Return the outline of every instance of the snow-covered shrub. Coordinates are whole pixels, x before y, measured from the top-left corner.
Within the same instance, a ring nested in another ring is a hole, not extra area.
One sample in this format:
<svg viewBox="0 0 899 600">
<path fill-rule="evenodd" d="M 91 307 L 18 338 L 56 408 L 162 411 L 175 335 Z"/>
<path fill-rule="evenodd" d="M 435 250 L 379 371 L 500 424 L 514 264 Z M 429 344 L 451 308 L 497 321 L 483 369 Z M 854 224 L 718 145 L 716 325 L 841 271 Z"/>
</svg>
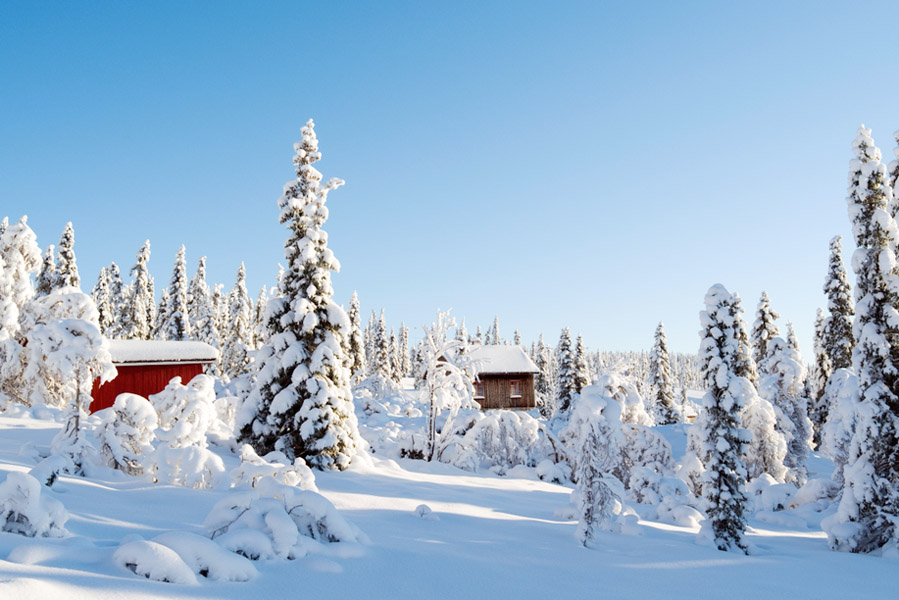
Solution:
<svg viewBox="0 0 899 600">
<path fill-rule="evenodd" d="M 552 435 L 543 424 L 526 413 L 501 410 L 486 413 L 474 412 L 469 416 L 471 425 L 461 438 L 457 437 L 454 440 L 456 447 L 449 446 L 440 459 L 464 469 L 473 470 L 483 467 L 493 468 L 498 474 L 503 474 L 508 470 L 519 465 L 534 467 L 552 452 L 552 447 L 547 438 Z"/>
<path fill-rule="evenodd" d="M 784 434 L 777 429 L 777 411 L 770 401 L 758 395 L 749 386 L 745 391 L 746 403 L 740 415 L 742 425 L 752 435 L 744 459 L 749 479 L 754 479 L 766 474 L 770 475 L 779 482 L 784 482 L 788 471 L 784 464 L 787 451 L 787 440 Z"/>
<path fill-rule="evenodd" d="M 32 537 L 62 537 L 68 534 L 64 527 L 68 514 L 62 504 L 45 493 L 45 487 L 32 475 L 20 472 L 9 472 L 6 478 L 0 485 L 0 531 Z"/>
<path fill-rule="evenodd" d="M 602 460 L 602 472 L 616 477 L 620 481 L 626 477 L 622 457 L 621 448 L 626 442 L 621 425 L 621 406 L 618 399 L 610 395 L 608 387 L 597 384 L 582 388 L 580 395 L 574 398 L 570 419 L 567 425 L 559 434 L 559 439 L 567 446 L 569 461 L 574 461 L 573 470 L 577 471 L 577 457 L 585 444 L 585 436 L 595 429 L 598 446 L 595 451 Z"/>
<path fill-rule="evenodd" d="M 832 374 L 827 383 L 822 400 L 830 410 L 821 435 L 823 452 L 830 456 L 834 463 L 833 479 L 842 489 L 844 480 L 844 470 L 849 458 L 849 447 L 856 427 L 858 404 L 858 385 L 856 377 L 850 369 L 838 369 Z"/>
<path fill-rule="evenodd" d="M 790 500 L 788 508 L 795 508 L 804 504 L 815 503 L 819 512 L 831 505 L 832 499 L 836 497 L 840 491 L 839 487 L 832 479 L 818 478 L 810 479 L 794 494 Z"/>
<path fill-rule="evenodd" d="M 653 419 L 647 410 L 645 402 L 639 391 L 637 382 L 633 377 L 620 372 L 621 364 L 607 369 L 598 379 L 595 385 L 602 390 L 603 394 L 616 400 L 620 406 L 621 422 L 649 426 L 654 425 Z"/>
<path fill-rule="evenodd" d="M 208 538 L 193 533 L 181 531 L 163 533 L 151 541 L 174 550 L 194 573 L 213 580 L 232 581 L 247 581 L 256 577 L 258 572 L 255 566 L 246 558 L 228 550 Z"/>
<path fill-rule="evenodd" d="M 65 472 L 68 465 L 68 461 L 65 457 L 53 455 L 43 459 L 34 467 L 28 473 L 45 486 L 51 487 L 58 478 L 59 474 Z"/>
<path fill-rule="evenodd" d="M 197 446 L 177 447 L 173 448 L 161 444 L 153 453 L 148 462 L 147 469 L 157 482 L 201 489 L 206 489 L 224 485 L 227 480 L 225 475 L 226 471 L 222 459 L 216 454 L 205 448 Z"/>
<path fill-rule="evenodd" d="M 245 484 L 255 487 L 259 481 L 265 477 L 271 477 L 285 485 L 298 487 L 305 490 L 316 490 L 314 474 L 302 458 L 298 457 L 291 463 L 283 453 L 276 451 L 270 453 L 264 457 L 259 457 L 250 444 L 244 444 L 240 449 L 241 464 L 230 472 L 235 487 Z"/>
<path fill-rule="evenodd" d="M 201 374 L 194 377 L 186 386 L 181 384 L 181 377 L 176 377 L 171 380 L 164 390 L 148 397 L 157 413 L 160 431 L 156 434 L 160 440 L 165 442 L 172 448 L 195 446 L 205 448 L 207 444 L 206 433 L 216 417 L 215 404 L 214 378 Z"/>
<path fill-rule="evenodd" d="M 316 492 L 282 484 L 271 477 L 265 477 L 258 481 L 256 487 L 235 490 L 215 504 L 204 523 L 212 538 L 226 548 L 253 560 L 273 556 L 289 559 L 305 556 L 312 540 L 324 543 L 345 542 L 367 542 L 367 538 L 359 529 L 344 519 L 330 501 Z"/>
<path fill-rule="evenodd" d="M 698 527 L 700 522 L 705 518 L 694 506 L 695 498 L 691 495 L 687 485 L 684 481 L 676 478 L 661 478 L 657 489 L 661 500 L 656 510 L 656 514 L 659 521 L 686 527 Z"/>
<path fill-rule="evenodd" d="M 142 462 L 145 456 L 153 451 L 152 443 L 155 438 L 155 430 L 157 426 L 157 414 L 147 399 L 135 394 L 125 393 L 118 395 L 112 407 L 103 412 L 101 424 L 97 434 L 100 445 L 100 453 L 109 466 L 121 470 L 130 475 L 141 475 L 144 470 Z"/>
<path fill-rule="evenodd" d="M 563 484 L 571 481 L 571 468 L 566 462 L 555 462 L 550 459 L 545 459 L 536 465 L 535 471 L 539 479 L 552 483 L 556 483 Z"/>
<path fill-rule="evenodd" d="M 121 544 L 113 555 L 113 562 L 137 574 L 156 581 L 189 585 L 197 585 L 198 581 L 193 571 L 174 550 L 162 544 L 156 542 L 143 540 L 136 540 Z"/>
<path fill-rule="evenodd" d="M 797 491 L 796 486 L 788 483 L 780 483 L 768 474 L 764 474 L 748 483 L 746 490 L 748 497 L 752 501 L 755 511 L 781 511 L 788 507 L 793 496 Z"/>
<path fill-rule="evenodd" d="M 647 467 L 635 466 L 630 469 L 627 487 L 632 498 L 638 503 L 655 505 L 661 501 L 660 491 L 661 475 L 657 472 Z"/>
<path fill-rule="evenodd" d="M 630 480 L 629 470 L 640 467 L 646 468 L 660 475 L 668 475 L 674 466 L 671 446 L 665 438 L 652 428 L 646 426 L 624 423 L 621 428 L 625 438 L 625 444 L 621 447 L 623 468 L 628 474 L 628 480 Z"/>
</svg>

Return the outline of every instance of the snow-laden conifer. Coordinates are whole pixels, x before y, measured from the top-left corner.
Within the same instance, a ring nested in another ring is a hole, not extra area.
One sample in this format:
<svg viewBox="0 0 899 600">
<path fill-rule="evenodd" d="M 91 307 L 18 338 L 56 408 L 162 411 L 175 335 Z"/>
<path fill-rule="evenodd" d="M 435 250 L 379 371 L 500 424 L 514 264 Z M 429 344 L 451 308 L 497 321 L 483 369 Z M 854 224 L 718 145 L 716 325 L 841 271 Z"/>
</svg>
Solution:
<svg viewBox="0 0 899 600">
<path fill-rule="evenodd" d="M 495 316 L 493 323 L 490 329 L 488 329 L 485 339 L 485 345 L 498 345 L 502 343 L 499 333 L 498 316 Z"/>
<path fill-rule="evenodd" d="M 569 410 L 573 397 L 579 392 L 577 374 L 574 362 L 574 354 L 571 347 L 571 336 L 569 328 L 564 328 L 556 351 L 556 414 L 564 414 Z"/>
<path fill-rule="evenodd" d="M 552 355 L 552 350 L 544 341 L 543 334 L 540 334 L 537 344 L 535 363 L 539 370 L 535 378 L 535 400 L 541 415 L 548 418 L 553 416 L 555 405 L 555 362 Z"/>
<path fill-rule="evenodd" d="M 675 400 L 669 355 L 667 347 L 667 342 L 663 323 L 660 322 L 656 330 L 653 349 L 650 354 L 648 376 L 651 394 L 651 404 L 654 410 L 653 416 L 656 424 L 663 425 L 678 423 L 682 418 Z"/>
<path fill-rule="evenodd" d="M 852 263 L 856 276 L 856 316 L 853 331 L 856 342 L 852 355 L 854 370 L 857 376 L 859 401 L 856 410 L 856 421 L 844 470 L 844 487 L 837 515 L 822 522 L 833 549 L 864 553 L 876 551 L 891 543 L 896 544 L 899 515 L 899 426 L 897 389 L 899 382 L 899 365 L 896 361 L 896 341 L 899 337 L 899 315 L 896 308 L 899 303 L 895 249 L 899 234 L 896 223 L 888 211 L 893 194 L 887 183 L 887 172 L 868 129 L 861 125 L 852 146 L 856 157 L 850 162 L 848 199 L 849 214 L 857 247 Z"/>
<path fill-rule="evenodd" d="M 206 256 L 199 258 L 196 271 L 189 283 L 187 291 L 187 313 L 193 339 L 199 340 L 215 348 L 219 348 L 219 339 L 216 324 L 216 317 L 213 297 L 206 280 Z"/>
<path fill-rule="evenodd" d="M 824 285 L 824 292 L 827 297 L 829 314 L 824 325 L 824 349 L 830 360 L 832 371 L 852 367 L 852 351 L 855 343 L 853 335 L 853 321 L 855 314 L 855 308 L 845 266 L 842 260 L 841 235 L 830 240 L 830 256 L 828 270 Z"/>
<path fill-rule="evenodd" d="M 155 323 L 156 312 L 154 303 L 153 282 L 148 270 L 148 262 L 150 258 L 150 243 L 147 239 L 138 252 L 136 262 L 130 272 L 132 281 L 128 289 L 129 293 L 124 313 L 122 339 L 128 339 L 145 340 L 150 339 Z"/>
<path fill-rule="evenodd" d="M 41 296 L 49 294 L 54 288 L 56 281 L 56 271 L 55 246 L 51 244 L 45 248 L 42 258 L 42 263 L 40 271 L 35 281 L 35 294 Z"/>
<path fill-rule="evenodd" d="M 168 287 L 164 287 L 160 295 L 160 300 L 156 306 L 154 322 L 153 328 L 151 334 L 151 338 L 159 340 L 165 340 L 165 334 L 164 321 L 168 313 L 168 309 L 170 304 L 169 295 L 170 292 Z"/>
<path fill-rule="evenodd" d="M 74 230 L 71 222 L 67 222 L 57 247 L 57 260 L 54 277 L 54 283 L 52 287 L 56 289 L 64 287 L 80 287 L 80 278 L 78 272 L 74 250 Z"/>
<path fill-rule="evenodd" d="M 809 376 L 807 382 L 807 387 L 810 405 L 809 414 L 813 427 L 813 438 L 816 448 L 821 445 L 821 432 L 826 421 L 829 410 L 826 402 L 822 402 L 828 379 L 833 371 L 832 364 L 825 348 L 825 320 L 824 311 L 819 308 L 817 314 L 814 329 L 814 340 L 813 345 L 814 359 L 809 371 Z"/>
<path fill-rule="evenodd" d="M 325 204 L 329 192 L 343 184 L 338 178 L 321 185 L 322 176 L 312 165 L 321 158 L 311 119 L 302 130 L 303 140 L 295 145 L 296 180 L 287 183 L 279 200 L 280 222 L 288 227 L 289 235 L 285 243 L 286 269 L 279 288 L 280 296 L 269 301 L 267 315 L 276 328 L 269 341 L 257 354 L 258 369 L 255 385 L 246 405 L 252 413 L 242 431 L 242 437 L 260 451 L 281 450 L 290 458 L 301 457 L 312 466 L 319 468 L 346 469 L 360 442 L 350 390 L 350 375 L 343 352 L 344 340 L 350 333 L 350 321 L 342 308 L 333 302 L 330 272 L 339 270 L 339 263 L 327 246 L 327 235 L 322 228 L 329 214 Z"/>
<path fill-rule="evenodd" d="M 167 295 L 167 302 L 164 313 L 161 317 L 161 339 L 173 341 L 182 341 L 192 338 L 191 324 L 189 319 L 188 298 L 188 282 L 186 270 L 185 247 L 181 245 L 176 255 Z"/>
<path fill-rule="evenodd" d="M 787 342 L 779 337 L 768 339 L 768 356 L 762 364 L 759 388 L 760 395 L 774 405 L 777 422 L 777 430 L 783 435 L 787 445 L 787 452 L 783 462 L 788 470 L 786 481 L 801 487 L 808 480 L 806 462 L 808 457 L 811 438 L 811 423 L 808 417 L 808 402 L 804 395 L 805 366 L 798 350 L 791 348 Z"/>
<path fill-rule="evenodd" d="M 754 389 L 749 381 L 735 373 L 735 365 L 740 357 L 740 345 L 735 332 L 737 321 L 742 320 L 733 297 L 721 284 L 710 287 L 705 299 L 706 310 L 700 313 L 702 327 L 699 353 L 707 391 L 703 399 L 703 411 L 697 423 L 699 457 L 705 469 L 700 479 L 703 503 L 708 517 L 704 522 L 700 535 L 710 540 L 720 550 L 747 549 L 742 537 L 746 526 L 744 515 L 746 468 L 742 460 L 749 433 L 741 428 L 740 413 L 745 404 L 748 391 Z"/>
<path fill-rule="evenodd" d="M 365 358 L 365 350 L 361 326 L 360 306 L 357 292 L 354 291 L 349 304 L 348 317 L 351 324 L 351 331 L 347 343 L 347 363 L 354 381 L 358 381 L 363 376 L 366 367 Z"/>
<path fill-rule="evenodd" d="M 770 307 L 770 300 L 766 292 L 763 291 L 760 298 L 756 313 L 756 317 L 751 332 L 752 356 L 756 366 L 760 365 L 767 355 L 767 345 L 769 340 L 780 335 L 779 330 L 775 322 L 780 316 Z"/>
<path fill-rule="evenodd" d="M 590 384 L 592 380 L 592 376 L 588 364 L 587 352 L 582 335 L 578 335 L 576 342 L 574 353 L 574 367 L 576 375 L 576 393 L 580 393 L 582 389 Z"/>
<path fill-rule="evenodd" d="M 119 267 L 114 261 L 106 269 L 106 277 L 108 285 L 110 310 L 112 315 L 112 320 L 107 331 L 104 331 L 104 335 L 110 339 L 118 339 L 123 337 L 123 332 L 125 329 L 125 318 L 128 301 L 129 291 L 123 283 Z"/>
<path fill-rule="evenodd" d="M 155 430 L 157 426 L 157 413 L 147 399 L 132 393 L 124 393 L 118 395 L 112 407 L 104 412 L 97 436 L 100 443 L 100 453 L 109 466 L 131 475 L 141 475 L 144 470 L 144 461 L 153 450 L 152 442 L 155 438 Z"/>
<path fill-rule="evenodd" d="M 249 345 L 253 320 L 252 312 L 245 282 L 246 273 L 244 264 L 240 263 L 235 282 L 228 296 L 227 335 L 222 343 L 223 373 L 229 377 L 233 378 L 246 373 L 250 362 Z"/>
<path fill-rule="evenodd" d="M 116 320 L 116 311 L 112 301 L 109 279 L 108 268 L 103 266 L 99 273 L 97 282 L 92 289 L 91 296 L 95 303 L 99 314 L 98 323 L 102 334 L 108 338 Z"/>
<path fill-rule="evenodd" d="M 411 371 L 411 364 L 409 352 L 409 338 L 408 340 L 409 329 L 405 326 L 404 322 L 401 322 L 399 332 L 398 344 L 397 365 L 399 378 L 408 377 Z"/>
</svg>

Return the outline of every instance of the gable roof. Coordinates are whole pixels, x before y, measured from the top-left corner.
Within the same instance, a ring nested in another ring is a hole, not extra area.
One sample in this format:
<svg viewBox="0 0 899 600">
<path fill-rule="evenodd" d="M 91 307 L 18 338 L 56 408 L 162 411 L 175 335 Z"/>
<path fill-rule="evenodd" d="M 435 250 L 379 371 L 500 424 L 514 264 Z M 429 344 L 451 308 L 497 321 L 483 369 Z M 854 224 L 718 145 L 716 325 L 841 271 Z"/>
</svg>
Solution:
<svg viewBox="0 0 899 600">
<path fill-rule="evenodd" d="M 478 371 L 479 375 L 484 374 L 525 373 L 536 373 L 540 371 L 535 364 L 518 345 L 483 345 L 470 350 L 469 357 L 482 363 Z"/>
<path fill-rule="evenodd" d="M 208 344 L 197 341 L 124 340 L 109 340 L 109 350 L 113 364 L 122 365 L 178 363 L 210 363 L 215 361 L 219 354 L 217 350 Z"/>
</svg>

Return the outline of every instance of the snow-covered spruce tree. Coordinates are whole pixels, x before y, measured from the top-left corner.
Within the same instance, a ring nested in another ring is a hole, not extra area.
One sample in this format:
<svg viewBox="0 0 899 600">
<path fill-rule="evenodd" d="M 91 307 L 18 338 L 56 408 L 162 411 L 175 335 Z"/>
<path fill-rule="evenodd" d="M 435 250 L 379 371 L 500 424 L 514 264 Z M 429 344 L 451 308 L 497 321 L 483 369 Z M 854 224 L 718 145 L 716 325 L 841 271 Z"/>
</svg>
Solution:
<svg viewBox="0 0 899 600">
<path fill-rule="evenodd" d="M 855 412 L 856 421 L 844 470 L 844 487 L 837 514 L 821 523 L 833 549 L 863 553 L 877 551 L 889 544 L 896 545 L 899 519 L 899 434 L 899 399 L 896 392 L 899 385 L 899 366 L 896 359 L 899 330 L 896 260 L 893 250 L 899 240 L 896 223 L 888 213 L 893 191 L 887 186 L 887 173 L 869 130 L 861 125 L 852 146 L 856 157 L 850 162 L 849 188 L 847 201 L 857 247 L 852 263 L 856 276 L 856 317 L 853 330 L 856 343 L 852 356 L 858 384 L 858 402 Z"/>
<path fill-rule="evenodd" d="M 399 383 L 400 377 L 400 367 L 398 363 L 399 359 L 399 345 L 397 336 L 395 331 L 391 328 L 388 339 L 388 360 L 390 377 L 395 383 Z"/>
<path fill-rule="evenodd" d="M 109 298 L 112 320 L 107 331 L 102 332 L 109 339 L 118 339 L 122 337 L 125 326 L 125 316 L 128 303 L 128 290 L 123 284 L 119 267 L 114 261 L 106 269 L 106 276 L 108 284 L 109 294 Z"/>
<path fill-rule="evenodd" d="M 719 283 L 709 289 L 705 299 L 706 310 L 700 313 L 702 327 L 699 353 L 707 391 L 703 399 L 703 412 L 697 424 L 700 457 L 705 469 L 700 479 L 703 503 L 708 517 L 703 523 L 700 535 L 709 538 L 719 550 L 747 549 L 743 539 L 745 527 L 744 509 L 747 472 L 742 460 L 748 438 L 747 432 L 741 428 L 739 413 L 744 406 L 747 388 L 753 388 L 749 381 L 735 373 L 734 367 L 739 358 L 740 346 L 735 333 L 735 323 L 740 317 L 732 295 Z"/>
<path fill-rule="evenodd" d="M 787 444 L 787 452 L 784 458 L 784 464 L 788 470 L 786 481 L 801 487 L 808 479 L 806 462 L 808 457 L 811 438 L 811 424 L 807 415 L 808 400 L 803 396 L 804 388 L 805 366 L 798 351 L 790 347 L 786 341 L 779 337 L 768 339 L 768 356 L 762 364 L 760 377 L 759 394 L 774 406 L 775 410 L 777 430 L 783 435 Z"/>
<path fill-rule="evenodd" d="M 361 323 L 360 306 L 357 292 L 354 291 L 350 301 L 348 315 L 351 325 L 351 331 L 347 341 L 347 363 L 354 381 L 359 381 L 363 376 L 366 367 L 365 358 L 365 350 L 361 327 Z"/>
<path fill-rule="evenodd" d="M 498 345 L 502 343 L 499 333 L 498 316 L 495 316 L 493 323 L 491 327 L 488 331 L 486 335 L 485 342 L 486 345 Z"/>
<path fill-rule="evenodd" d="M 574 365 L 576 376 L 576 392 L 579 393 L 585 387 L 591 383 L 592 379 L 592 375 L 588 366 L 587 351 L 582 336 L 578 335 L 576 342 L 574 354 Z"/>
<path fill-rule="evenodd" d="M 166 319 L 168 313 L 168 309 L 170 305 L 169 294 L 169 288 L 166 287 L 162 289 L 159 301 L 156 308 L 153 328 L 151 332 L 151 338 L 159 340 L 165 340 L 164 320 Z"/>
<path fill-rule="evenodd" d="M 109 337 L 108 333 L 112 328 L 116 318 L 115 309 L 112 303 L 109 281 L 108 271 L 107 267 L 102 267 L 99 273 L 97 282 L 92 289 L 91 296 L 97 306 L 98 314 L 98 324 L 101 332 L 104 336 Z"/>
<path fill-rule="evenodd" d="M 824 324 L 824 348 L 830 360 L 832 371 L 842 368 L 850 368 L 852 364 L 852 351 L 855 343 L 853 335 L 853 322 L 855 311 L 851 289 L 842 259 L 841 236 L 837 236 L 830 240 L 830 257 L 827 276 L 824 285 L 824 291 L 828 301 L 829 315 Z"/>
<path fill-rule="evenodd" d="M 228 296 L 227 334 L 222 343 L 223 373 L 232 379 L 247 372 L 250 362 L 249 345 L 253 322 L 252 311 L 245 283 L 245 267 L 243 261 L 239 267 L 235 282 Z"/>
<path fill-rule="evenodd" d="M 258 369 L 254 388 L 246 404 L 254 413 L 242 429 L 241 436 L 261 453 L 279 449 L 291 459 L 301 456 L 310 466 L 342 470 L 348 467 L 360 442 L 350 390 L 350 375 L 343 352 L 343 341 L 350 333 L 351 325 L 344 310 L 333 302 L 330 272 L 339 270 L 339 263 L 327 246 L 327 235 L 322 228 L 329 214 L 325 204 L 329 192 L 343 184 L 338 178 L 321 185 L 322 176 L 312 165 L 320 159 L 313 123 L 310 119 L 302 131 L 302 141 L 295 144 L 296 180 L 287 183 L 279 200 L 280 222 L 288 227 L 289 235 L 285 243 L 286 269 L 279 288 L 280 296 L 269 301 L 267 313 L 274 329 L 268 343 L 257 354 Z"/>
<path fill-rule="evenodd" d="M 212 304 L 214 309 L 215 319 L 215 328 L 220 350 L 228 334 L 228 312 L 227 297 L 224 292 L 224 284 L 219 283 L 212 286 Z M 218 362 L 218 371 L 222 372 L 222 356 L 220 351 Z"/>
<path fill-rule="evenodd" d="M 366 375 L 370 375 L 372 371 L 372 366 L 375 354 L 375 320 L 376 318 L 374 310 L 372 310 L 365 330 L 363 335 L 365 356 Z"/>
<path fill-rule="evenodd" d="M 122 336 L 123 339 L 145 340 L 150 339 L 155 323 L 155 314 L 153 286 L 152 278 L 148 270 L 148 263 L 150 256 L 150 243 L 147 239 L 138 252 L 136 262 L 130 272 L 132 279 L 129 289 L 126 307 L 124 312 Z"/>
<path fill-rule="evenodd" d="M 517 346 L 522 346 L 522 341 L 521 336 L 518 330 L 516 330 L 518 329 L 514 330 L 513 340 L 513 344 Z"/>
<path fill-rule="evenodd" d="M 577 374 L 575 369 L 574 358 L 571 346 L 571 336 L 569 328 L 564 328 L 556 352 L 556 414 L 565 414 L 570 408 L 572 399 L 579 391 L 577 384 Z"/>
<path fill-rule="evenodd" d="M 219 348 L 219 340 L 216 325 L 215 308 L 211 292 L 206 280 L 206 256 L 199 258 L 196 271 L 189 283 L 187 291 L 187 311 L 192 337 L 197 340 L 204 342 L 215 348 Z"/>
<path fill-rule="evenodd" d="M 401 322 L 398 344 L 398 354 L 397 363 L 399 378 L 408 377 L 411 371 L 411 361 L 409 353 L 409 341 L 408 336 L 409 332 L 409 328 L 405 326 L 404 322 Z"/>
<path fill-rule="evenodd" d="M 391 379 L 389 337 L 384 309 L 382 308 L 379 319 L 375 324 L 373 330 L 372 357 L 369 367 L 370 375 L 380 377 L 384 379 Z"/>
<path fill-rule="evenodd" d="M 895 158 L 889 163 L 888 168 L 889 176 L 888 185 L 892 193 L 891 202 L 889 206 L 889 212 L 895 219 L 899 210 L 899 129 L 892 134 L 897 145 L 893 150 Z"/>
<path fill-rule="evenodd" d="M 535 400 L 541 415 L 548 418 L 553 416 L 555 404 L 555 364 L 550 347 L 545 344 L 543 334 L 540 334 L 537 345 L 535 362 L 539 370 L 536 375 L 535 384 Z"/>
<path fill-rule="evenodd" d="M 131 475 L 140 475 L 144 472 L 143 459 L 153 451 L 152 443 L 155 438 L 155 433 L 158 423 L 157 413 L 147 399 L 132 393 L 124 393 L 118 395 L 111 409 L 104 411 L 102 423 L 97 435 L 100 445 L 100 453 L 109 466 Z"/>
<path fill-rule="evenodd" d="M 596 432 L 596 421 L 591 419 L 584 422 L 586 431 L 582 432 L 580 448 L 574 473 L 577 484 L 579 502 L 577 538 L 586 547 L 594 542 L 596 529 L 605 526 L 611 517 L 615 495 L 605 479 L 606 474 L 611 471 L 611 464 L 608 456 L 598 450 L 603 447 L 604 438 Z"/>
<path fill-rule="evenodd" d="M 71 287 L 80 288 L 80 282 L 74 249 L 74 230 L 71 222 L 68 222 L 65 227 L 60 239 L 57 249 L 57 261 L 54 276 L 53 290 L 64 287 Z"/>
<path fill-rule="evenodd" d="M 767 344 L 769 340 L 780 335 L 779 330 L 775 322 L 780 316 L 771 308 L 769 298 L 766 292 L 763 291 L 760 298 L 756 313 L 756 318 L 751 331 L 751 342 L 753 354 L 752 356 L 756 366 L 760 365 L 767 355 Z"/>
<path fill-rule="evenodd" d="M 833 371 L 831 362 L 825 347 L 824 329 L 825 321 L 824 311 L 819 308 L 817 313 L 814 330 L 814 361 L 810 368 L 809 375 L 806 388 L 808 392 L 810 405 L 809 414 L 813 427 L 813 438 L 816 449 L 822 443 L 821 433 L 829 412 L 829 407 L 826 402 L 822 402 L 828 379 Z"/>
<path fill-rule="evenodd" d="M 258 349 L 263 346 L 266 340 L 266 332 L 267 330 L 265 316 L 265 310 L 268 300 L 267 288 L 263 285 L 260 290 L 253 308 L 253 319 L 251 341 L 250 347 L 254 350 Z"/>
<path fill-rule="evenodd" d="M 41 269 L 35 281 L 35 294 L 41 296 L 47 295 L 54 289 L 54 285 L 56 281 L 55 246 L 51 244 L 45 248 L 42 259 Z"/>
<path fill-rule="evenodd" d="M 69 463 L 67 471 L 77 474 L 83 474 L 84 455 L 89 446 L 82 427 L 82 419 L 86 418 L 91 400 L 91 390 L 94 378 L 99 378 L 102 384 L 115 376 L 115 370 L 108 351 L 108 343 L 94 323 L 84 319 L 58 319 L 37 326 L 29 332 L 27 350 L 29 356 L 26 379 L 37 377 L 54 380 L 60 384 L 57 389 L 61 393 L 66 413 L 66 422 L 64 428 L 52 441 L 51 450 L 53 455 L 65 457 Z"/>
<path fill-rule="evenodd" d="M 165 308 L 165 313 L 161 320 L 162 339 L 174 341 L 183 341 L 192 338 L 191 324 L 189 319 L 188 298 L 188 282 L 186 270 L 185 248 L 182 244 L 176 254 L 173 270 L 168 289 L 168 302 Z"/>
<path fill-rule="evenodd" d="M 656 424 L 661 425 L 675 424 L 682 419 L 675 399 L 672 381 L 671 368 L 664 325 L 660 322 L 656 330 L 654 344 L 649 360 L 649 382 L 651 394 L 651 400 L 654 411 L 653 416 Z"/>
</svg>

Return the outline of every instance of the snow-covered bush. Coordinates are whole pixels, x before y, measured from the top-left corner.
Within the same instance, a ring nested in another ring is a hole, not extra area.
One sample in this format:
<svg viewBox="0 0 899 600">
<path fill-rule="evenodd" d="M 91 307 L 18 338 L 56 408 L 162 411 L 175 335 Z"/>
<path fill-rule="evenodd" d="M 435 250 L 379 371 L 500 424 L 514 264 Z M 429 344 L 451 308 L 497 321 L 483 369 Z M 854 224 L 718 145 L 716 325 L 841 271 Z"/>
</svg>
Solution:
<svg viewBox="0 0 899 600">
<path fill-rule="evenodd" d="M 780 511 L 789 507 L 792 498 L 797 491 L 796 486 L 788 483 L 780 483 L 767 473 L 749 482 L 746 489 L 748 497 L 752 502 L 755 511 Z"/>
<path fill-rule="evenodd" d="M 165 546 L 176 552 L 188 567 L 196 574 L 213 580 L 230 581 L 247 581 L 256 577 L 258 572 L 255 566 L 246 558 L 229 551 L 210 539 L 197 534 L 182 531 L 166 532 L 154 538 L 152 542 Z"/>
<path fill-rule="evenodd" d="M 151 455 L 147 469 L 157 482 L 199 489 L 207 489 L 224 485 L 227 481 L 225 467 L 221 457 L 205 448 L 197 446 L 177 447 L 173 448 L 161 444 Z"/>
<path fill-rule="evenodd" d="M 670 473 L 674 466 L 671 446 L 665 438 L 652 428 L 646 426 L 624 423 L 621 428 L 625 438 L 625 444 L 621 447 L 623 471 L 627 473 L 630 481 L 630 471 L 635 468 L 646 468 L 662 476 L 666 476 Z"/>
<path fill-rule="evenodd" d="M 121 544 L 113 554 L 113 561 L 120 566 L 149 579 L 163 582 L 190 585 L 197 585 L 198 581 L 193 571 L 173 549 L 157 542 L 142 540 L 135 540 Z"/>
<path fill-rule="evenodd" d="M 658 493 L 661 499 L 656 511 L 656 515 L 659 521 L 686 527 L 697 527 L 705 517 L 692 505 L 696 502 L 685 482 L 676 478 L 659 478 Z"/>
<path fill-rule="evenodd" d="M 290 559 L 305 556 L 314 543 L 354 542 L 367 543 L 367 538 L 359 529 L 344 519 L 330 501 L 317 493 L 282 484 L 270 476 L 258 480 L 255 488 L 242 488 L 234 491 L 215 504 L 204 523 L 212 538 L 225 548 L 254 560 L 275 557 Z"/>
<path fill-rule="evenodd" d="M 55 483 L 58 478 L 59 474 L 65 472 L 68 465 L 67 457 L 52 455 L 42 460 L 28 472 L 32 476 L 45 486 L 50 487 Z"/>
<path fill-rule="evenodd" d="M 621 448 L 626 442 L 621 425 L 621 405 L 618 399 L 608 393 L 609 387 L 596 384 L 582 388 L 580 395 L 574 398 L 570 419 L 567 426 L 559 432 L 559 439 L 568 449 L 569 462 L 574 462 L 573 470 L 577 470 L 577 456 L 585 444 L 584 436 L 595 429 L 599 446 L 596 450 L 603 461 L 603 472 L 615 476 L 619 481 L 627 478 L 622 458 Z"/>
<path fill-rule="evenodd" d="M 43 485 L 32 475 L 20 472 L 9 472 L 6 478 L 0 485 L 0 531 L 32 537 L 62 537 L 68 534 L 64 527 L 69 515 L 60 502 L 48 496 Z"/>
<path fill-rule="evenodd" d="M 833 480 L 842 488 L 844 481 L 844 468 L 848 461 L 850 443 L 856 427 L 858 403 L 858 385 L 856 377 L 850 369 L 838 369 L 832 374 L 827 383 L 822 400 L 828 408 L 828 415 L 821 435 L 822 449 L 834 462 Z"/>
<path fill-rule="evenodd" d="M 141 475 L 144 470 L 143 463 L 144 457 L 153 451 L 152 443 L 155 438 L 155 430 L 157 426 L 157 414 L 147 399 L 135 394 L 124 393 L 118 395 L 112 407 L 103 412 L 100 428 L 97 433 L 101 455 L 111 467 L 121 470 L 130 475 Z"/>
<path fill-rule="evenodd" d="M 186 385 L 182 385 L 180 376 L 173 378 L 163 391 L 148 397 L 157 413 L 160 430 L 157 434 L 160 440 L 165 442 L 172 448 L 195 446 L 205 448 L 207 444 L 206 434 L 216 417 L 214 379 L 207 375 L 201 374 L 196 376 Z"/>
<path fill-rule="evenodd" d="M 259 481 L 265 477 L 271 477 L 285 485 L 298 487 L 305 490 L 316 490 L 314 474 L 302 458 L 298 457 L 291 464 L 283 453 L 276 451 L 270 453 L 264 457 L 259 457 L 250 444 L 244 444 L 240 449 L 241 464 L 230 472 L 235 487 L 245 484 L 255 487 Z"/>
<path fill-rule="evenodd" d="M 740 416 L 742 425 L 751 435 L 744 458 L 749 479 L 755 479 L 767 473 L 780 482 L 784 482 L 787 472 L 784 462 L 787 452 L 787 440 L 783 433 L 777 429 L 777 411 L 770 401 L 758 395 L 750 385 L 745 387 L 744 395 L 746 402 Z"/>
</svg>

